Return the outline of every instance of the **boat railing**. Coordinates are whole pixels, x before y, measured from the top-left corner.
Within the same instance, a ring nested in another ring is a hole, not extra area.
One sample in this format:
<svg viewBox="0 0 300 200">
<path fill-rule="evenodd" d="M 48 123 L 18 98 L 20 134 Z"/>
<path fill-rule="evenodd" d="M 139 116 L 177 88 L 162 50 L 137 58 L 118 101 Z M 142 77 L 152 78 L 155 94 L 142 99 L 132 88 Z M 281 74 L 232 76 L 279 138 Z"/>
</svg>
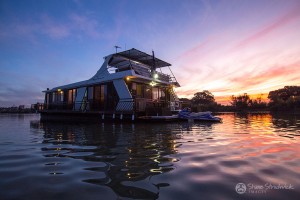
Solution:
<svg viewBox="0 0 300 200">
<path fill-rule="evenodd" d="M 141 112 L 149 110 L 154 109 L 169 108 L 169 103 L 167 101 L 163 100 L 156 100 L 141 98 L 136 98 L 135 101 L 135 110 Z"/>
<path fill-rule="evenodd" d="M 122 98 L 124 99 L 120 99 L 116 107 L 116 111 L 121 112 L 127 112 L 134 111 L 135 106 L 135 102 L 133 98 Z"/>
<path fill-rule="evenodd" d="M 162 81 L 169 82 L 171 82 L 171 78 L 170 75 L 162 73 L 163 72 L 156 72 L 158 76 L 158 79 Z"/>
</svg>

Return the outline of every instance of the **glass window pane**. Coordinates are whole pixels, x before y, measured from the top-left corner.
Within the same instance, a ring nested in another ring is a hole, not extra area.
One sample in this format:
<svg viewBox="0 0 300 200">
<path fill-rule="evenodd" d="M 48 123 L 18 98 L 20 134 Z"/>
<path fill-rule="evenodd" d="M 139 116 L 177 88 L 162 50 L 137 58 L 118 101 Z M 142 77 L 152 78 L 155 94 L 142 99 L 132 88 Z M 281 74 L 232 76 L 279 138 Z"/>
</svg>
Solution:
<svg viewBox="0 0 300 200">
<path fill-rule="evenodd" d="M 68 90 L 68 103 L 71 104 L 73 100 L 72 101 L 73 93 L 72 95 L 72 90 Z"/>
<path fill-rule="evenodd" d="M 136 94 L 138 98 L 142 98 L 144 95 L 143 96 L 142 84 L 137 84 L 136 89 Z"/>
<path fill-rule="evenodd" d="M 158 88 L 152 88 L 152 99 L 154 100 L 158 100 L 159 97 Z"/>
<path fill-rule="evenodd" d="M 59 95 L 60 97 L 59 101 L 60 100 L 62 103 L 64 100 L 64 92 L 62 90 Z"/>
<path fill-rule="evenodd" d="M 74 89 L 72 90 L 73 98 L 72 96 L 72 101 L 75 102 L 76 93 L 76 89 Z"/>
<path fill-rule="evenodd" d="M 137 91 L 137 84 L 136 83 L 132 83 L 132 85 L 130 86 L 132 86 L 131 90 L 131 94 L 135 96 L 137 93 L 136 89 Z"/>
<path fill-rule="evenodd" d="M 160 98 L 161 100 L 165 100 L 165 89 L 163 88 L 160 89 L 161 93 Z"/>
<path fill-rule="evenodd" d="M 98 85 L 93 88 L 95 88 L 94 93 L 95 91 L 94 96 L 94 100 L 98 102 L 99 102 L 101 95 L 100 89 L 100 85 Z"/>
<path fill-rule="evenodd" d="M 54 91 L 52 94 L 52 102 L 56 102 L 56 93 Z"/>
<path fill-rule="evenodd" d="M 92 100 L 93 98 L 93 87 L 88 87 L 88 100 Z"/>
<path fill-rule="evenodd" d="M 152 91 L 150 86 L 146 85 L 145 86 L 145 98 L 148 99 L 152 99 Z"/>
</svg>

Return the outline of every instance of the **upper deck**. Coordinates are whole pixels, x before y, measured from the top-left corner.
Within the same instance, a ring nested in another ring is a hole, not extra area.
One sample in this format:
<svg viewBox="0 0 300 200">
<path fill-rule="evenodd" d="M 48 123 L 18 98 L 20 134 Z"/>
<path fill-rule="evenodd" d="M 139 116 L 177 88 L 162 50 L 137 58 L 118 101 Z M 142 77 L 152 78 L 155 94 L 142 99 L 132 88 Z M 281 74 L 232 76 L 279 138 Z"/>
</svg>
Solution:
<svg viewBox="0 0 300 200">
<path fill-rule="evenodd" d="M 108 82 L 119 79 L 131 79 L 138 82 L 143 82 L 152 85 L 173 85 L 178 87 L 180 86 L 172 72 L 170 68 L 168 68 L 172 65 L 166 62 L 146 53 L 140 51 L 136 49 L 132 48 L 132 49 L 117 53 L 109 55 L 103 58 L 105 61 L 95 75 L 91 78 L 87 80 L 69 84 L 53 88 L 43 92 L 54 92 L 58 90 L 63 90 L 84 87 L 101 83 Z M 161 68 L 167 68 L 169 71 L 169 73 L 163 72 Z"/>
<path fill-rule="evenodd" d="M 116 73 L 125 71 L 132 70 L 134 74 L 131 78 L 135 78 L 140 80 L 144 78 L 144 79 L 168 84 L 174 84 L 175 86 L 179 86 L 177 81 L 170 68 L 171 64 L 164 61 L 155 57 L 154 54 L 152 55 L 142 52 L 136 49 L 132 48 L 132 49 L 117 53 L 112 55 L 108 62 L 108 71 L 111 73 Z M 169 73 L 162 72 L 162 68 L 168 68 Z"/>
</svg>

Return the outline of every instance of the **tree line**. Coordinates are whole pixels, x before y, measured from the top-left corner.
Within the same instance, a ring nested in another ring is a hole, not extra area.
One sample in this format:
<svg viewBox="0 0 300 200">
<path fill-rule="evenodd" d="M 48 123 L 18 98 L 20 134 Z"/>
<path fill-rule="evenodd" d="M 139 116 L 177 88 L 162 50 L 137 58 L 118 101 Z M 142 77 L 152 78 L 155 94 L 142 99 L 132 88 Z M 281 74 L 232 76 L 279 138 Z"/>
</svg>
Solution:
<svg viewBox="0 0 300 200">
<path fill-rule="evenodd" d="M 252 98 L 246 93 L 236 96 L 232 95 L 230 98 L 230 105 L 224 105 L 218 104 L 215 100 L 214 95 L 210 91 L 206 90 L 199 92 L 195 93 L 193 98 L 190 99 L 186 98 L 181 98 L 182 107 L 190 107 L 193 111 L 197 112 L 202 111 L 217 111 L 221 112 L 232 111 L 236 112 L 259 111 L 264 111 L 287 112 L 300 112 L 300 86 L 286 86 L 280 89 L 269 92 L 268 97 L 268 102 L 263 100 L 261 95 L 256 98 Z"/>
</svg>

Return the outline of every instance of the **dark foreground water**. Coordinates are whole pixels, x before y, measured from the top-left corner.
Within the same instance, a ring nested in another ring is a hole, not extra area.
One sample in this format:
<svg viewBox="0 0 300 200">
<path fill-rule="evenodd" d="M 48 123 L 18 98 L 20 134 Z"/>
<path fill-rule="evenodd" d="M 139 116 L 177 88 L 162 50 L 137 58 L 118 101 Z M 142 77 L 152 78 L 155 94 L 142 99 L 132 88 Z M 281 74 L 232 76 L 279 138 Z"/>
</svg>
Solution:
<svg viewBox="0 0 300 200">
<path fill-rule="evenodd" d="M 299 199 L 300 195 L 300 116 L 273 116 L 268 114 L 254 115 L 245 115 L 227 114 L 219 115 L 224 119 L 222 124 L 193 123 L 145 124 L 81 124 L 41 123 L 38 115 L 1 114 L 0 119 L 0 199 L 36 199 L 40 200 L 53 199 L 109 199 L 186 199 Z"/>
</svg>

